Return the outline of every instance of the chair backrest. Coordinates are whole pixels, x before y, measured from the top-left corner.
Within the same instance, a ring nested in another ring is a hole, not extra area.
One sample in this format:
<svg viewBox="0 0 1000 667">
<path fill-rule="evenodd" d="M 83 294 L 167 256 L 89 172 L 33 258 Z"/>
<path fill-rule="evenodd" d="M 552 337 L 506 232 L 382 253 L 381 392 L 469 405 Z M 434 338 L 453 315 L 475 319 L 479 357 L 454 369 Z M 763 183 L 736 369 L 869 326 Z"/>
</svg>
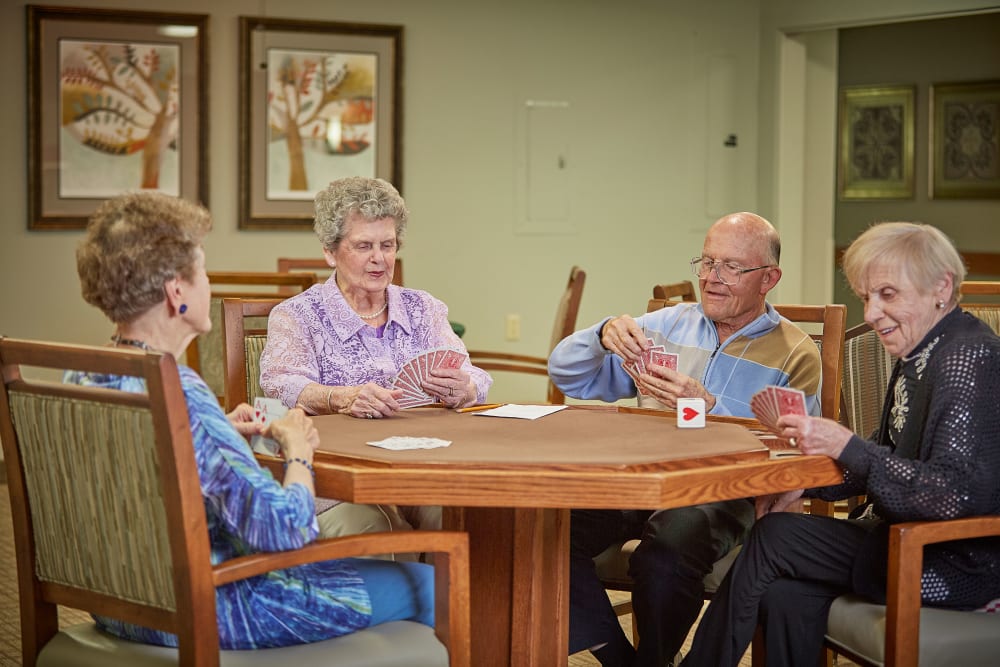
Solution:
<svg viewBox="0 0 1000 667">
<path fill-rule="evenodd" d="M 208 274 L 212 292 L 210 316 L 212 321 L 212 330 L 192 341 L 186 352 L 186 364 L 198 372 L 221 401 L 224 394 L 225 377 L 223 368 L 222 317 L 222 299 L 227 297 L 254 298 L 272 298 L 289 290 L 293 293 L 301 292 L 317 282 L 316 274 L 303 272 L 210 272 Z"/>
<path fill-rule="evenodd" d="M 38 653 L 58 629 L 58 604 L 178 634 L 183 664 L 212 664 L 195 661 L 195 655 L 218 657 L 218 633 L 201 630 L 217 627 L 214 596 L 201 594 L 213 588 L 207 527 L 188 421 L 187 409 L 173 356 L 155 352 L 46 343 L 0 338 L 0 365 L 4 377 L 0 401 L 0 430 L 11 498 L 21 609 L 24 664 L 33 664 Z M 26 378 L 21 368 L 67 369 L 136 377 L 145 380 L 147 395 Z"/>
<path fill-rule="evenodd" d="M 819 324 L 819 332 L 809 333 L 820 349 L 822 368 L 822 380 L 820 396 L 822 415 L 835 421 L 839 419 L 841 403 L 840 399 L 842 378 L 841 373 L 844 358 L 843 350 L 846 322 L 846 306 L 842 304 L 812 305 L 795 305 L 782 304 L 773 306 L 779 314 L 796 324 Z"/>
<path fill-rule="evenodd" d="M 228 413 L 242 402 L 251 403 L 258 397 L 264 395 L 259 385 L 260 369 L 260 358 L 267 340 L 267 318 L 274 307 L 282 302 L 282 298 L 256 299 L 226 298 L 222 300 L 223 316 L 222 325 L 225 377 L 224 408 Z"/>
<path fill-rule="evenodd" d="M 865 322 L 848 329 L 845 333 L 842 381 L 841 422 L 857 434 L 868 439 L 880 425 L 884 399 L 894 362 L 879 340 L 876 332 Z"/>
<path fill-rule="evenodd" d="M 294 272 L 306 270 L 316 273 L 321 280 L 325 280 L 332 273 L 332 269 L 325 258 L 295 258 L 283 257 L 277 259 L 277 268 L 278 272 Z M 396 257 L 394 265 L 392 284 L 399 286 L 403 286 L 403 270 L 402 259 Z"/>
<path fill-rule="evenodd" d="M 556 311 L 552 335 L 550 339 L 549 352 L 563 339 L 574 332 L 587 274 L 577 266 L 572 266 L 566 287 L 560 298 Z"/>
<path fill-rule="evenodd" d="M 550 344 L 545 357 L 483 350 L 468 350 L 470 361 L 476 366 L 485 370 L 512 372 L 548 376 L 547 363 L 547 354 L 564 338 L 574 332 L 586 278 L 586 272 L 577 266 L 572 266 L 567 284 L 557 306 Z M 561 404 L 565 402 L 565 395 L 549 380 L 546 400 L 551 404 Z"/>
<path fill-rule="evenodd" d="M 676 283 L 662 284 L 654 285 L 652 291 L 654 297 L 647 302 L 647 312 L 651 312 L 667 306 L 667 301 L 697 302 L 697 292 L 691 280 L 685 280 Z"/>
</svg>

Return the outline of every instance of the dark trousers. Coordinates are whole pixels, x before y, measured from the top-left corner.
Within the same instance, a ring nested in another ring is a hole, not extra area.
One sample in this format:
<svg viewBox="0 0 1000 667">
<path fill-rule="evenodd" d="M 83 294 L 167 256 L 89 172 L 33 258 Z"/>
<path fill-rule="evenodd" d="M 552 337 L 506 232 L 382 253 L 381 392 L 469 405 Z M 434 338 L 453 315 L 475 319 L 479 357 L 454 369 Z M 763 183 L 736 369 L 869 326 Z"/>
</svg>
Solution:
<svg viewBox="0 0 1000 667">
<path fill-rule="evenodd" d="M 752 638 L 759 617 L 764 630 L 768 666 L 819 665 L 829 609 L 834 598 L 852 589 L 852 577 L 859 552 L 875 524 L 787 512 L 766 515 L 758 521 L 698 626 L 690 653 L 683 660 L 684 667 L 721 667 L 738 665 Z"/>
<path fill-rule="evenodd" d="M 754 512 L 752 502 L 742 499 L 660 511 L 574 510 L 571 515 L 570 594 L 570 651 L 574 652 L 603 644 L 607 645 L 593 653 L 605 667 L 632 665 L 643 667 L 664 667 L 676 655 L 700 611 L 704 597 L 704 579 L 716 562 L 742 541 L 752 523 Z M 642 541 L 630 560 L 629 574 L 633 581 L 632 599 L 639 644 L 635 652 L 620 626 L 591 560 L 612 544 L 637 538 Z"/>
</svg>

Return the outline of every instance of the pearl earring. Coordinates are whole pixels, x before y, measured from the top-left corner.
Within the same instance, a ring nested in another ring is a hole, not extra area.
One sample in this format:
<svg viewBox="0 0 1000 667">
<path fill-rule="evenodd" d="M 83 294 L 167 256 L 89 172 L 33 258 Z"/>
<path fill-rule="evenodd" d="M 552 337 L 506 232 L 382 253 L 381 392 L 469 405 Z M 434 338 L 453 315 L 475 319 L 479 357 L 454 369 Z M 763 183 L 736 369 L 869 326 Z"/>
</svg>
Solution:
<svg viewBox="0 0 1000 667">
<path fill-rule="evenodd" d="M 944 309 L 945 305 L 945 303 L 943 300 L 939 300 L 941 301 L 938 301 L 937 306 L 938 309 Z"/>
</svg>

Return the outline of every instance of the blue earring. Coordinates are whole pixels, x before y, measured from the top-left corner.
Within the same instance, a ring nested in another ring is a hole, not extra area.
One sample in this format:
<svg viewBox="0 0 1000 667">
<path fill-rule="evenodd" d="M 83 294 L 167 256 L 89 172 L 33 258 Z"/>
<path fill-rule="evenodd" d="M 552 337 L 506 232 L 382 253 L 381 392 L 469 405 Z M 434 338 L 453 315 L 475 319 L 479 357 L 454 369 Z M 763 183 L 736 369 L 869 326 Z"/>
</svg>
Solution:
<svg viewBox="0 0 1000 667">
<path fill-rule="evenodd" d="M 186 313 L 188 306 L 185 304 L 181 304 L 179 308 L 179 313 L 182 314 Z"/>
</svg>

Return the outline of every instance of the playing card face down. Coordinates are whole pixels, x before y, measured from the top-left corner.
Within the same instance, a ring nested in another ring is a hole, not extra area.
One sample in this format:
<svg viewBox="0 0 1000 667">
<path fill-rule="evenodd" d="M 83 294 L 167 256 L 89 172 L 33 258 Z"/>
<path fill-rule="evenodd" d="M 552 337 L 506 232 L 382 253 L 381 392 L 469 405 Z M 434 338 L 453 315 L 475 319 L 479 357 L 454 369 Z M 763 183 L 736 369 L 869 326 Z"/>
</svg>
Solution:
<svg viewBox="0 0 1000 667">
<path fill-rule="evenodd" d="M 394 379 L 392 388 L 404 390 L 403 396 L 397 401 L 402 409 L 427 405 L 437 402 L 437 399 L 426 393 L 422 387 L 423 382 L 429 378 L 431 370 L 439 368 L 460 368 L 467 358 L 467 354 L 451 348 L 437 348 L 422 353 L 410 359 L 402 366 Z"/>
</svg>

